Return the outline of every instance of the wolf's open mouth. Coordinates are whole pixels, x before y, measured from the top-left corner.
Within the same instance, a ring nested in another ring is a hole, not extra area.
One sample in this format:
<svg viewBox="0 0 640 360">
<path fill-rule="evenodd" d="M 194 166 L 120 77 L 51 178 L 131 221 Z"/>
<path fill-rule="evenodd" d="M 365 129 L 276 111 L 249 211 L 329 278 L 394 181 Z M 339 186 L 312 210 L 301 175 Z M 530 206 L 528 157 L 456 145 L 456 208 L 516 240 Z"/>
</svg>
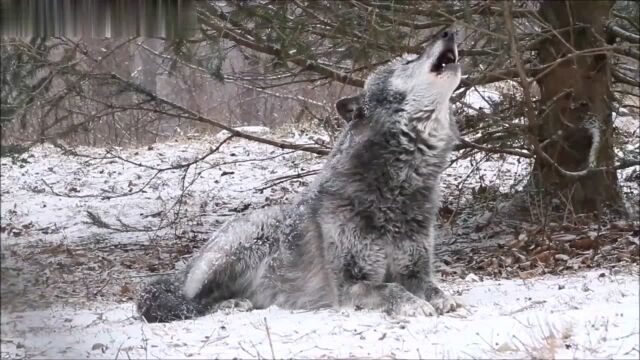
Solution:
<svg viewBox="0 0 640 360">
<path fill-rule="evenodd" d="M 457 62 L 457 58 L 454 50 L 452 49 L 447 49 L 443 51 L 442 51 L 439 56 L 438 56 L 434 65 L 434 71 L 439 71 L 437 72 L 444 70 L 445 66 L 451 64 L 455 63 Z"/>
</svg>

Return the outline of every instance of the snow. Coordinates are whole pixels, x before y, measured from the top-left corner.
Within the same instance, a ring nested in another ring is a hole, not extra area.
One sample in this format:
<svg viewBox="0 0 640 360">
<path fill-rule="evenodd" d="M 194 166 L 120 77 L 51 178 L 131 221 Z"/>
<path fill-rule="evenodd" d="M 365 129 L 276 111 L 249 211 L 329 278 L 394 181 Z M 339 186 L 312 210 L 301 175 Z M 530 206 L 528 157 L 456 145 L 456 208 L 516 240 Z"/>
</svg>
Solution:
<svg viewBox="0 0 640 360">
<path fill-rule="evenodd" d="M 159 210 L 171 210 L 182 197 L 186 217 L 197 210 L 215 208 L 218 215 L 232 215 L 230 211 L 220 213 L 219 208 L 231 204 L 251 203 L 257 207 L 263 205 L 273 198 L 285 198 L 289 190 L 276 187 L 263 192 L 255 190 L 284 169 L 292 174 L 320 167 L 320 158 L 314 155 L 276 149 L 267 145 L 253 144 L 240 140 L 232 141 L 201 163 L 189 168 L 182 183 L 183 170 L 169 170 L 161 172 L 154 177 L 155 170 L 137 166 L 132 163 L 143 164 L 148 167 L 163 167 L 191 161 L 205 154 L 221 141 L 214 137 L 196 141 L 155 144 L 151 149 L 112 149 L 80 148 L 76 151 L 92 158 L 69 156 L 50 145 L 37 145 L 24 158 L 27 163 L 13 161 L 9 158 L 2 158 L 2 226 L 32 224 L 18 237 L 4 237 L 2 245 L 35 240 L 50 242 L 82 241 L 104 232 L 94 228 L 87 233 L 85 210 L 93 211 L 111 221 L 119 218 L 129 224 L 151 227 L 159 225 L 164 216 L 154 216 Z M 44 230 L 44 236 L 28 236 L 36 230 Z M 113 155 L 119 156 L 133 163 L 121 161 Z M 52 193 L 50 188 L 65 196 L 58 196 Z"/>
<path fill-rule="evenodd" d="M 245 312 L 217 313 L 193 320 L 162 324 L 145 324 L 136 314 L 132 301 L 104 295 L 110 287 L 135 286 L 130 279 L 146 280 L 149 270 L 133 262 L 124 267 L 116 261 L 108 271 L 75 261 L 86 260 L 78 249 L 87 244 L 156 244 L 149 234 L 137 232 L 115 232 L 88 224 L 87 209 L 114 225 L 122 223 L 138 228 L 153 228 L 171 222 L 177 214 L 183 222 L 151 233 L 171 243 L 181 231 L 195 229 L 210 232 L 234 214 L 288 201 L 311 181 L 311 176 L 263 189 L 282 175 L 297 174 L 320 168 L 323 159 L 311 154 L 287 151 L 238 139 L 231 141 L 206 160 L 185 170 L 156 171 L 152 168 L 188 162 L 203 155 L 222 140 L 220 135 L 130 149 L 77 148 L 85 157 L 72 156 L 50 145 L 38 145 L 26 154 L 13 159 L 4 156 L 1 160 L 2 289 L 3 293 L 0 348 L 3 358 L 340 358 L 532 358 L 639 358 L 639 278 L 637 269 L 617 268 L 527 279 L 488 280 L 471 273 L 464 279 L 443 279 L 443 288 L 456 296 L 464 306 L 456 312 L 439 317 L 393 318 L 381 313 L 350 310 L 292 311 L 275 308 Z M 531 163 L 514 158 L 491 157 L 484 163 L 473 157 L 455 162 L 442 178 L 445 192 L 498 183 L 502 192 L 519 185 Z M 69 296 L 59 292 L 64 283 L 53 271 L 70 262 L 69 273 L 99 276 L 87 285 L 76 279 L 77 286 L 94 297 Z M 44 268 L 30 269 L 34 283 L 27 283 L 21 276 L 12 277 L 11 268 L 23 265 L 13 254 L 17 252 L 38 258 Z M 181 259 L 160 249 L 155 259 L 168 259 L 179 268 Z M 106 254 L 112 261 L 127 255 L 128 247 L 120 252 Z M 295 143 L 311 141 L 296 133 L 287 139 Z"/>
<path fill-rule="evenodd" d="M 2 356 L 37 358 L 273 358 L 509 358 L 639 358 L 639 285 L 637 272 L 612 274 L 605 271 L 593 271 L 565 277 L 548 276 L 529 280 L 477 281 L 454 281 L 445 283 L 445 289 L 454 293 L 465 306 L 456 312 L 438 317 L 394 318 L 380 313 L 350 310 L 288 311 L 276 308 L 243 312 L 216 313 L 198 319 L 162 324 L 145 324 L 135 314 L 133 305 L 94 304 L 87 308 L 56 307 L 46 311 L 2 314 Z"/>
<path fill-rule="evenodd" d="M 484 109 L 484 111 L 491 111 L 493 104 L 499 102 L 501 97 L 499 92 L 482 87 L 483 88 L 473 88 L 468 91 L 465 95 L 462 101 L 469 105 L 469 112 L 474 114 L 477 110 Z"/>
<path fill-rule="evenodd" d="M 522 89 L 516 82 L 509 80 L 505 80 L 482 86 L 475 86 L 467 90 L 458 90 L 466 92 L 460 100 L 460 104 L 464 106 L 467 114 L 474 114 L 480 112 L 491 113 L 504 99 L 506 93 L 512 96 L 522 96 Z M 454 93 L 454 97 L 460 93 Z"/>
</svg>

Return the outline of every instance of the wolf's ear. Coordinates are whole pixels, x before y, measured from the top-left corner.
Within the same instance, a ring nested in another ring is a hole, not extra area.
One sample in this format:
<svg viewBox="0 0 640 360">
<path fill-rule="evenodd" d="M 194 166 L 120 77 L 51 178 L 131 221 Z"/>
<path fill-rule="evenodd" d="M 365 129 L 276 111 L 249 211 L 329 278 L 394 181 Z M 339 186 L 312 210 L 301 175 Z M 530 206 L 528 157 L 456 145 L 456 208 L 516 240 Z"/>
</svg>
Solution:
<svg viewBox="0 0 640 360">
<path fill-rule="evenodd" d="M 335 105 L 337 111 L 341 118 L 345 120 L 348 123 L 354 120 L 364 118 L 364 110 L 362 104 L 362 95 L 358 95 L 356 96 L 343 98 L 337 101 Z"/>
</svg>

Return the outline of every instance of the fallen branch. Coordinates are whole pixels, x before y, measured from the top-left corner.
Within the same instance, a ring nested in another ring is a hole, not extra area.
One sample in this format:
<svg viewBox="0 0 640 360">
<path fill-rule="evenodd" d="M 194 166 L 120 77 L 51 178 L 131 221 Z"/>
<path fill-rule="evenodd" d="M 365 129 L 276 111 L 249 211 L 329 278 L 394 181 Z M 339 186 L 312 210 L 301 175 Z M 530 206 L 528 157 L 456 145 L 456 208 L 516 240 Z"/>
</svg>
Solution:
<svg viewBox="0 0 640 360">
<path fill-rule="evenodd" d="M 275 355 L 272 341 L 269 328 L 266 317 L 265 316 L 264 321 L 266 330 L 270 348 L 271 352 L 272 358 L 274 360 L 276 359 Z"/>
<path fill-rule="evenodd" d="M 305 172 L 294 174 L 286 175 L 274 178 L 267 181 L 268 185 L 258 188 L 253 189 L 260 192 L 286 182 L 296 179 L 298 179 L 318 174 L 321 170 L 310 170 Z"/>
</svg>

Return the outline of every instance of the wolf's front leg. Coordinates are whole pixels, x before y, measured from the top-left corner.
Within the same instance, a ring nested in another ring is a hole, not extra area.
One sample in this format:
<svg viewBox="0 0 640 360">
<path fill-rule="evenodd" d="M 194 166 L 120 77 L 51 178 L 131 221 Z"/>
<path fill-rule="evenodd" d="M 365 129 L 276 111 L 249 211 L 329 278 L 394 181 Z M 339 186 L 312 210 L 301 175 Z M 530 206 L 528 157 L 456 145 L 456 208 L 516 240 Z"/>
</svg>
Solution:
<svg viewBox="0 0 640 360">
<path fill-rule="evenodd" d="M 415 316 L 419 315 L 430 316 L 435 315 L 436 311 L 432 305 L 427 301 L 411 293 L 407 289 L 396 283 L 376 283 L 365 281 L 350 283 L 343 284 L 339 291 L 340 305 L 373 310 L 381 310 L 393 315 L 410 316 Z"/>
<path fill-rule="evenodd" d="M 432 281 L 434 280 L 428 279 L 426 285 L 424 293 L 425 299 L 434 307 L 438 314 L 443 314 L 449 312 L 455 311 L 458 306 L 458 304 L 454 298 L 454 297 L 443 291 Z"/>
<path fill-rule="evenodd" d="M 433 272 L 432 268 L 433 260 L 433 241 L 431 236 L 426 236 L 427 240 L 424 244 L 412 247 L 411 243 L 402 246 L 396 253 L 406 256 L 397 256 L 401 260 L 405 260 L 409 259 L 408 263 L 403 267 L 404 271 L 397 274 L 394 280 L 401 285 L 411 293 L 429 302 L 434 308 L 438 314 L 442 314 L 453 311 L 457 308 L 457 303 L 454 298 L 440 289 L 433 279 Z"/>
<path fill-rule="evenodd" d="M 458 304 L 452 296 L 441 290 L 437 284 L 428 276 L 425 276 L 421 278 L 412 278 L 402 277 L 397 281 L 411 293 L 419 297 L 423 298 L 430 303 L 438 314 L 443 314 L 449 312 L 455 311 L 458 305 Z"/>
</svg>

